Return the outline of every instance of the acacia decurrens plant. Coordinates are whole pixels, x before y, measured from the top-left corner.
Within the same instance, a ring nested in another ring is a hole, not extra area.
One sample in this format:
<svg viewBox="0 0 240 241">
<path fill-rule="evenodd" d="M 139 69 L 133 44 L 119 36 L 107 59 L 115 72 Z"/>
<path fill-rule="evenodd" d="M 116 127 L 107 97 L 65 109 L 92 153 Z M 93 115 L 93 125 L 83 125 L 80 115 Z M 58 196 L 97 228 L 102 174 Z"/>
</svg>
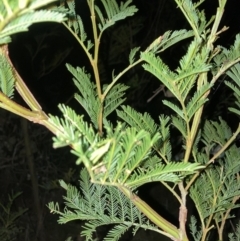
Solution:
<svg viewBox="0 0 240 241">
<path fill-rule="evenodd" d="M 235 141 L 240 131 L 240 124 L 233 133 L 226 121 L 219 116 L 219 121 L 206 120 L 202 115 L 212 89 L 221 76 L 225 75 L 229 78 L 225 83 L 234 93 L 236 100 L 236 106 L 229 106 L 229 110 L 239 116 L 240 86 L 240 34 L 236 35 L 235 41 L 229 49 L 216 44 L 217 39 L 228 27 L 219 28 L 227 0 L 220 0 L 216 13 L 211 19 L 207 19 L 201 8 L 202 0 L 196 3 L 190 0 L 175 0 L 176 5 L 185 17 L 189 28 L 164 32 L 145 49 L 135 48 L 130 51 L 128 66 L 119 73 L 112 72 L 112 79 L 106 84 L 102 84 L 99 66 L 99 52 L 101 39 L 105 31 L 117 22 L 135 14 L 137 10 L 130 0 L 119 3 L 115 0 L 87 1 L 92 25 L 93 39 L 87 36 L 82 19 L 75 10 L 74 0 L 63 1 L 56 7 L 51 10 L 35 10 L 52 1 L 6 1 L 1 1 L 0 38 L 1 47 L 0 58 L 0 106 L 31 121 L 44 125 L 55 135 L 53 142 L 54 148 L 69 146 L 76 157 L 76 165 L 83 164 L 84 168 L 80 175 L 80 189 L 60 180 L 60 185 L 67 191 L 65 198 L 66 209 L 60 210 L 58 203 L 49 203 L 49 209 L 60 216 L 59 223 L 64 223 L 74 220 L 86 220 L 82 233 L 88 240 L 93 240 L 93 234 L 99 226 L 113 224 L 104 240 L 118 240 L 125 231 L 133 227 L 133 234 L 140 228 L 156 231 L 174 241 L 201 240 L 210 240 L 213 228 L 217 229 L 217 239 L 222 241 L 226 221 L 233 216 L 231 211 L 239 206 L 237 202 L 240 194 L 240 156 Z M 79 92 L 74 95 L 77 100 L 91 120 L 87 121 L 73 109 L 63 104 L 58 105 L 63 117 L 47 115 L 42 111 L 40 106 L 28 89 L 12 64 L 8 56 L 7 47 L 11 35 L 20 31 L 25 31 L 30 24 L 44 21 L 59 21 L 66 27 L 83 49 L 92 66 L 92 74 L 88 73 L 84 67 L 73 67 L 70 62 L 66 65 Z M 154 121 L 148 113 L 141 114 L 129 106 L 123 105 L 128 87 L 121 82 L 121 76 L 138 64 L 157 78 L 174 97 L 174 101 L 167 99 L 162 102 L 172 110 L 173 115 L 162 115 L 160 109 L 158 122 Z M 161 182 L 179 203 L 179 223 L 177 227 L 164 218 L 138 196 L 137 189 L 143 185 L 152 182 Z M 161 59 L 161 53 L 167 50 L 177 43 L 185 39 L 189 40 L 186 52 L 180 60 L 177 68 L 173 70 Z M 183 157 L 178 161 L 172 153 L 173 146 L 170 126 L 176 129 L 181 136 Z M 187 220 L 188 196 L 194 203 L 198 214 Z M 29 108 L 18 105 L 13 99 L 14 88 L 22 96 Z M 240 239 L 239 227 L 229 236 L 230 240 Z M 119 121 L 114 124 L 108 117 L 115 110 Z"/>
</svg>

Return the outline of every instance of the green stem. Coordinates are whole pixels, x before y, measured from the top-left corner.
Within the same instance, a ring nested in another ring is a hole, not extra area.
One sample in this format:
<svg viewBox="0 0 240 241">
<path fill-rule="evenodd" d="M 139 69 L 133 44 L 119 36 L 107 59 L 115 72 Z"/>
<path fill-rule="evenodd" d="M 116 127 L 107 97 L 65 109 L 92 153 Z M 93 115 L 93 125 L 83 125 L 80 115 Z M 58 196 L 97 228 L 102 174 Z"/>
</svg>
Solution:
<svg viewBox="0 0 240 241">
<path fill-rule="evenodd" d="M 32 111 L 18 104 L 9 98 L 1 92 L 0 93 L 0 107 L 9 111 L 25 118 L 29 120 L 34 122 L 38 122 L 47 118 L 47 117 L 44 112 L 38 111 Z"/>
<path fill-rule="evenodd" d="M 15 78 L 15 86 L 18 92 L 23 99 L 29 107 L 31 110 L 39 112 L 43 110 L 42 109 L 40 105 L 34 97 L 31 92 L 26 85 L 20 76 L 12 63 L 11 59 L 9 57 L 8 46 L 6 45 L 2 47 L 1 48 L 1 52 L 5 57 L 9 63 L 12 68 L 13 75 Z"/>
<path fill-rule="evenodd" d="M 67 29 L 74 37 L 83 49 L 88 58 L 91 63 L 92 61 L 92 57 L 88 50 L 81 39 L 80 40 L 77 34 L 75 34 L 75 32 L 66 24 L 68 23 L 63 22 L 63 24 Z"/>
<path fill-rule="evenodd" d="M 224 145 L 209 161 L 207 164 L 207 166 L 214 162 L 216 158 L 220 156 L 232 143 L 237 137 L 240 132 L 240 123 L 236 131 L 232 136 Z"/>
<path fill-rule="evenodd" d="M 204 106 L 204 105 L 199 108 L 199 109 L 195 114 L 193 118 L 193 120 L 190 133 L 188 134 L 186 142 L 186 150 L 184 158 L 184 162 L 188 162 L 192 149 L 193 144 L 198 130 L 201 119 L 202 114 Z M 206 73 L 202 73 L 199 77 L 198 82 L 198 88 L 202 88 L 201 87 L 206 80 L 207 79 L 207 75 Z M 202 97 L 203 98 L 207 98 L 207 97 L 210 92 L 211 91 L 207 91 Z"/>
<path fill-rule="evenodd" d="M 98 37 L 98 34 L 96 20 L 94 8 L 94 0 L 92 0 L 91 3 L 92 4 L 89 4 L 90 9 L 92 26 L 93 30 L 94 44 L 94 57 L 92 61 L 91 62 L 94 74 L 96 84 L 97 88 L 98 97 L 100 101 L 101 105 L 98 115 L 98 123 L 99 133 L 102 134 L 103 128 L 103 106 L 104 98 L 102 94 L 100 76 L 98 66 L 99 50 L 101 33 Z"/>
<path fill-rule="evenodd" d="M 178 228 L 169 222 L 161 216 L 155 211 L 145 202 L 141 199 L 135 194 L 133 193 L 127 188 L 123 186 L 119 185 L 118 187 L 131 201 L 139 210 L 155 224 L 165 232 L 171 235 L 172 236 L 171 239 L 177 241 L 188 241 L 188 238 L 185 236 L 180 239 L 180 234 Z"/>
<path fill-rule="evenodd" d="M 183 5 L 185 1 L 181 1 L 181 3 L 179 0 L 175 0 L 178 6 L 181 10 L 188 22 L 192 28 L 195 34 L 195 36 L 197 39 L 201 39 L 200 38 L 198 31 L 198 26 L 195 26 L 195 25 L 192 20 L 193 19 L 189 18 L 189 15 L 188 10 L 185 9 Z"/>
<path fill-rule="evenodd" d="M 163 184 L 175 197 L 182 206 L 182 202 L 181 197 L 177 194 L 178 193 L 174 191 L 174 186 L 173 189 L 170 185 L 163 181 L 161 181 L 161 184 Z"/>
<path fill-rule="evenodd" d="M 94 45 L 94 57 L 91 63 L 93 68 L 95 79 L 97 87 L 98 96 L 101 101 L 102 99 L 101 87 L 99 74 L 98 67 L 98 58 L 99 50 L 100 40 L 98 36 L 98 34 L 96 20 L 94 8 L 94 0 L 92 0 L 90 6 L 91 19 L 93 31 Z"/>
<path fill-rule="evenodd" d="M 144 60 L 140 59 L 138 60 L 132 64 L 130 65 L 118 74 L 113 80 L 107 87 L 103 94 L 103 99 L 105 98 L 108 93 L 114 85 L 121 77 L 124 74 L 129 70 Z"/>
<path fill-rule="evenodd" d="M 208 42 L 207 44 L 209 49 L 213 50 L 213 43 L 215 42 L 217 35 L 217 33 L 219 26 L 221 20 L 223 15 L 225 5 L 227 0 L 219 0 L 219 8 L 218 6 L 217 11 L 214 23 L 212 28 L 211 31 Z"/>
<path fill-rule="evenodd" d="M 213 84 L 217 81 L 219 77 L 225 73 L 226 73 L 226 71 L 232 67 L 234 65 L 239 62 L 240 62 L 240 58 L 238 58 L 234 60 L 223 64 L 215 76 L 214 75 L 210 83 Z"/>
</svg>

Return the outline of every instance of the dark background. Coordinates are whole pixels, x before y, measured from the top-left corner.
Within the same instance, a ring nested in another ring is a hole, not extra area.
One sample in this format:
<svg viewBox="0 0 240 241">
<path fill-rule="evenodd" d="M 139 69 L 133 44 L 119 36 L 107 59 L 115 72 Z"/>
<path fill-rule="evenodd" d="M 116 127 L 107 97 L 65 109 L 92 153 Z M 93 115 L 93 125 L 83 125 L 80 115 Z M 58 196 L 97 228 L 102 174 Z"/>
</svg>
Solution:
<svg viewBox="0 0 240 241">
<path fill-rule="evenodd" d="M 1 183 L 0 192 L 1 203 L 8 203 L 7 195 L 11 192 L 23 192 L 14 205 L 13 210 L 21 207 L 30 209 L 19 220 L 18 226 L 22 228 L 15 240 L 64 240 L 70 235 L 75 236 L 76 240 L 81 240 L 78 235 L 82 223 L 77 222 L 62 226 L 57 225 L 56 219 L 45 206 L 51 200 L 62 202 L 62 197 L 64 193 L 58 186 L 56 181 L 60 178 L 68 182 L 77 183 L 80 167 L 75 165 L 75 157 L 69 154 L 69 148 L 63 148 L 55 151 L 52 147 L 52 135 L 42 127 L 35 124 L 28 123 L 28 130 L 30 134 L 32 149 L 39 189 L 44 227 L 41 234 L 36 234 L 37 219 L 33 203 L 32 190 L 23 139 L 24 135 L 21 128 L 21 119 L 0 109 L 0 139 L 2 146 L 0 152 L 0 179 Z M 65 67 L 65 63 L 69 63 L 74 66 L 85 66 L 91 74 L 91 66 L 83 51 L 76 41 L 61 24 L 45 23 L 32 26 L 28 32 L 15 35 L 9 47 L 11 59 L 25 82 L 41 105 L 46 113 L 59 114 L 57 104 L 62 103 L 69 105 L 81 114 L 86 114 L 73 98 L 73 93 L 77 91 L 72 81 L 72 77 Z M 155 39 L 168 30 L 186 29 L 190 28 L 173 0 L 134 0 L 133 3 L 139 8 L 139 12 L 133 17 L 120 22 L 106 32 L 101 43 L 100 59 L 103 83 L 110 83 L 113 68 L 116 74 L 128 65 L 128 54 L 132 48 L 138 46 L 143 50 Z M 163 93 L 158 95 L 150 102 L 146 102 L 160 85 L 159 81 L 149 74 L 143 71 L 141 66 L 137 66 L 120 80 L 131 87 L 127 94 L 127 103 L 141 112 L 148 111 L 156 121 L 161 113 L 169 114 L 167 109 L 162 105 Z M 177 224 L 177 216 L 178 208 L 169 194 L 157 185 L 145 185 L 140 191 L 140 195 L 150 203 L 158 211 L 171 221 Z M 230 26 L 229 30 L 223 33 L 217 43 L 229 47 L 234 41 L 236 33 L 240 33 L 240 18 L 238 14 L 238 1 L 229 0 L 221 26 Z M 234 128 L 237 121 L 228 114 L 226 102 L 216 108 L 216 103 L 220 103 L 223 96 L 227 99 L 228 93 L 221 79 L 217 84 L 211 96 L 213 104 L 208 106 L 205 115 L 214 120 L 219 113 L 225 113 L 224 117 Z M 187 41 L 176 45 L 161 55 L 164 61 L 173 69 L 177 67 L 179 60 L 185 52 Z M 85 29 L 91 39 L 91 24 L 85 0 L 76 1 L 76 10 L 85 22 Z M 202 7 L 209 18 L 215 12 L 218 0 L 206 0 Z M 158 237 L 153 234 L 144 232 L 137 235 L 134 240 L 154 240 Z M 23 104 L 21 98 L 16 94 L 15 99 L 18 103 Z M 118 37 L 122 30 L 125 34 L 124 41 Z M 128 233 L 122 240 L 132 240 Z M 104 234 L 105 230 L 98 230 L 99 235 Z"/>
</svg>

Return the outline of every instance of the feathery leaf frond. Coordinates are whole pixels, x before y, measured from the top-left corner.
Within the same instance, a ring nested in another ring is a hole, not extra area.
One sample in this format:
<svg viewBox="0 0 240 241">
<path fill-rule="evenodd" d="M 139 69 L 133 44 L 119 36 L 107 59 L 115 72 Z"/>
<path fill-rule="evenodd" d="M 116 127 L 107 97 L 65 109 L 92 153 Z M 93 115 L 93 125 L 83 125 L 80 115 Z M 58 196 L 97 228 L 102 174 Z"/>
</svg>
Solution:
<svg viewBox="0 0 240 241">
<path fill-rule="evenodd" d="M 238 108 L 238 109 L 231 107 L 228 109 L 233 112 L 234 112 L 240 116 L 240 64 L 238 63 L 233 66 L 232 66 L 230 70 L 226 72 L 229 77 L 234 81 L 235 85 L 228 81 L 225 81 L 225 84 L 234 91 L 234 96 L 236 97 L 237 101 L 235 101 L 235 103 Z"/>
<path fill-rule="evenodd" d="M 194 241 L 200 241 L 202 236 L 202 230 L 199 230 L 198 232 L 197 227 L 197 219 L 193 216 L 191 216 L 190 221 L 189 228 L 194 239 Z"/>
<path fill-rule="evenodd" d="M 183 0 L 185 1 L 179 0 L 175 0 L 181 10 L 185 16 L 185 17 L 191 26 L 195 33 L 196 37 L 198 37 L 199 38 L 202 33 L 205 29 L 207 24 L 205 15 L 203 10 L 200 12 L 197 7 L 198 7 L 199 3 L 194 3 L 190 0 Z"/>
<path fill-rule="evenodd" d="M 198 165 L 200 164 L 196 163 L 192 163 L 174 162 L 169 162 L 165 165 L 158 161 L 158 164 L 155 160 L 156 164 L 152 166 L 147 163 L 152 161 L 153 160 L 149 159 L 144 163 L 143 167 L 137 168 L 137 169 L 131 176 L 126 183 L 126 184 L 129 188 L 134 189 L 144 184 L 154 182 L 161 181 L 168 182 L 177 183 L 180 181 L 185 177 L 194 173 L 203 167 Z M 156 155 L 152 158 L 157 159 Z"/>
<path fill-rule="evenodd" d="M 230 66 L 231 68 L 231 63 L 235 61 L 240 58 L 240 34 L 237 34 L 235 40 L 234 44 L 228 49 L 221 46 L 218 47 L 223 51 L 214 57 L 214 60 L 217 65 L 220 69 L 220 70 L 224 68 L 226 66 Z M 225 71 L 224 72 L 225 74 Z"/>
<path fill-rule="evenodd" d="M 139 131 L 143 129 L 150 132 L 153 136 L 158 130 L 158 126 L 148 113 L 141 114 L 129 106 L 121 106 L 122 110 L 117 110 L 117 115 L 129 125 L 129 126 L 137 128 Z"/>
<path fill-rule="evenodd" d="M 225 121 L 224 121 L 220 118 L 219 117 L 219 122 L 213 121 L 206 121 L 206 122 L 203 129 L 202 138 L 202 142 L 207 146 L 212 148 L 212 152 L 215 148 L 221 147 L 229 140 L 232 135 L 231 129 L 230 128 Z"/>
<path fill-rule="evenodd" d="M 177 73 L 172 72 L 166 64 L 164 64 L 162 60 L 157 56 L 150 52 L 145 53 L 145 52 L 141 53 L 141 58 L 149 64 L 143 64 L 143 68 L 151 73 L 159 79 L 171 92 L 182 104 L 185 101 L 195 83 L 195 81 L 198 75 L 209 70 L 211 67 L 211 65 L 205 63 L 207 60 L 208 56 L 206 48 L 202 48 L 200 52 L 199 48 L 199 44 L 197 41 L 193 41 L 189 48 L 187 53 L 180 62 L 180 66 L 177 70 L 176 69 Z M 180 115 L 181 111 L 176 109 L 178 107 L 173 104 L 165 101 L 165 103 L 177 113 Z M 183 119 L 183 114 L 181 116 Z"/>
<path fill-rule="evenodd" d="M 74 33 L 78 36 L 80 41 L 81 41 L 83 44 L 87 39 L 87 41 L 86 49 L 89 50 L 93 47 L 93 43 L 89 39 L 88 41 L 87 38 L 87 34 L 84 28 L 84 25 L 81 17 L 76 13 L 75 6 L 75 1 L 73 0 L 68 0 L 66 2 L 69 9 L 68 15 L 69 15 L 67 22 L 68 27 L 72 29 L 73 29 Z"/>
<path fill-rule="evenodd" d="M 71 145 L 76 153 L 81 153 L 82 157 L 89 154 L 90 151 L 94 150 L 90 148 L 99 138 L 97 133 L 96 135 L 92 126 L 85 122 L 84 123 L 83 116 L 76 115 L 75 111 L 70 108 L 63 105 L 59 105 L 59 108 L 63 114 L 63 118 L 51 116 L 49 120 L 59 131 L 53 139 L 54 141 L 54 147 L 56 148 L 64 146 Z M 87 166 L 89 166 L 89 161 L 85 157 L 84 161 Z M 82 161 L 78 160 L 78 164 Z"/>
<path fill-rule="evenodd" d="M 71 73 L 74 77 L 73 79 L 74 83 L 78 89 L 78 90 L 80 94 L 75 94 L 76 99 L 81 105 L 85 110 L 91 119 L 91 120 L 95 127 L 97 127 L 98 119 L 98 115 L 100 108 L 101 104 L 99 98 L 97 97 L 96 90 L 96 85 L 92 83 L 90 79 L 92 77 L 88 74 L 86 74 L 85 69 L 79 67 L 75 68 L 70 65 L 70 64 L 66 64 L 67 68 Z"/>
<path fill-rule="evenodd" d="M 8 39 L 10 40 L 10 36 L 17 33 L 27 31 L 30 25 L 35 24 L 33 23 L 50 22 L 60 22 L 64 21 L 65 17 L 64 13 L 59 13 L 54 11 L 46 10 L 39 10 L 37 11 L 30 11 L 23 14 L 18 15 L 11 21 L 5 26 L 2 26 L 3 30 L 0 26 L 0 30 L 1 29 L 0 34 L 0 44 L 4 43 L 5 40 Z"/>
<path fill-rule="evenodd" d="M 99 16 L 100 22 L 98 25 L 100 31 L 102 32 L 108 28 L 113 25 L 118 21 L 127 18 L 125 17 L 133 16 L 134 13 L 137 12 L 137 8 L 133 5 L 134 6 L 130 6 L 131 2 L 132 4 L 132 0 L 127 0 L 124 4 L 122 1 L 119 7 L 118 2 L 117 4 L 116 0 L 107 1 L 105 0 L 101 0 L 102 3 L 106 13 L 107 17 L 104 17 L 100 9 L 96 4 L 95 6 L 95 10 L 98 16 Z"/>
<path fill-rule="evenodd" d="M 240 170 L 240 159 L 239 155 L 236 155 L 240 150 L 234 145 L 228 149 L 226 154 L 217 166 L 213 164 L 209 168 L 205 170 L 197 180 L 190 190 L 190 195 L 196 205 L 196 206 L 201 222 L 206 224 L 208 222 L 212 221 L 211 219 L 215 220 L 216 223 L 221 222 L 224 215 L 228 210 L 239 207 L 239 204 L 235 204 L 234 199 L 240 196 L 240 181 L 237 175 Z"/>
<path fill-rule="evenodd" d="M 51 211 L 60 215 L 58 222 L 62 224 L 74 220 L 87 220 L 83 227 L 82 235 L 86 237 L 87 241 L 92 239 L 97 227 L 105 225 L 114 225 L 109 231 L 105 239 L 108 240 L 118 240 L 122 235 L 126 231 L 131 227 L 135 227 L 154 230 L 154 231 L 158 232 L 158 228 L 149 222 L 149 221 L 134 205 L 128 198 L 115 187 L 96 184 L 91 183 L 86 169 L 82 169 L 80 176 L 80 191 L 75 187 L 68 185 L 62 181 L 59 183 L 67 190 L 67 195 L 64 197 L 66 206 L 67 206 L 62 213 L 60 210 L 58 204 L 50 203 L 48 206 Z"/>
<path fill-rule="evenodd" d="M 149 64 L 143 64 L 143 68 L 151 73 L 155 76 L 172 92 L 174 96 L 178 97 L 178 93 L 176 93 L 174 85 L 174 80 L 176 79 L 177 75 L 169 69 L 169 67 L 165 64 L 163 62 L 160 58 L 155 56 L 154 53 L 148 52 L 147 53 L 143 52 L 142 54 L 141 52 L 141 58 Z"/>
<path fill-rule="evenodd" d="M 159 141 L 160 137 L 159 133 L 151 134 L 143 129 L 139 130 L 132 127 L 123 128 L 123 127 L 120 123 L 113 133 L 111 128 L 107 128 L 106 139 L 100 139 L 99 135 L 95 133 L 91 126 L 86 124 L 81 116 L 76 115 L 76 113 L 68 107 L 63 105 L 59 107 L 63 113 L 64 119 L 61 119 L 57 117 L 51 117 L 49 121 L 59 129 L 59 133 L 54 138 L 54 146 L 58 147 L 67 145 L 71 145 L 73 149 L 72 152 L 79 157 L 77 164 L 78 164 L 82 161 L 85 165 L 92 173 L 91 177 L 92 181 L 110 185 L 122 184 L 127 185 L 132 188 L 135 188 L 154 179 L 154 180 L 177 181 L 180 177 L 196 171 L 197 169 L 202 168 L 197 164 L 190 164 L 173 163 L 166 166 L 162 165 L 160 159 L 159 160 L 158 164 L 153 167 L 149 166 L 148 162 L 151 163 L 152 147 Z M 144 165 L 148 165 L 148 167 L 144 169 Z M 176 174 L 172 174 L 169 172 L 176 172 Z M 180 172 L 185 174 L 179 175 Z"/>
<path fill-rule="evenodd" d="M 161 135 L 161 138 L 159 142 L 157 142 L 156 148 L 154 145 L 155 150 L 159 153 L 164 162 L 167 163 L 172 159 L 172 148 L 170 140 L 170 117 L 162 115 L 159 117 L 160 124 L 159 131 Z"/>
<path fill-rule="evenodd" d="M 175 104 L 170 101 L 166 100 L 163 100 L 163 104 L 167 106 L 173 110 L 176 114 L 186 121 L 188 121 L 186 118 L 185 113 L 179 108 L 181 107 L 179 107 Z"/>
<path fill-rule="evenodd" d="M 189 121 L 190 121 L 199 108 L 203 106 L 202 105 L 208 101 L 208 99 L 203 97 L 203 96 L 211 87 L 211 85 L 209 84 L 204 84 L 199 90 L 195 92 L 193 96 L 189 101 L 186 107 L 187 115 Z"/>
<path fill-rule="evenodd" d="M 157 133 L 160 133 L 161 138 L 154 144 L 153 148 L 160 153 L 161 157 L 166 161 L 167 160 L 171 160 L 171 148 L 169 130 L 169 117 L 161 116 L 160 117 L 160 126 L 158 126 L 148 113 L 144 113 L 144 114 L 139 113 L 130 107 L 128 106 L 122 106 L 123 111 L 117 110 L 117 115 L 126 123 L 130 126 L 133 127 L 137 128 L 137 130 L 145 130 L 149 132 L 152 136 Z"/>
<path fill-rule="evenodd" d="M 129 61 L 130 65 L 133 64 L 133 63 L 135 59 L 134 59 L 136 54 L 139 50 L 140 48 L 139 47 L 137 48 L 138 47 L 131 49 L 129 56 Z"/>
<path fill-rule="evenodd" d="M 1 54 L 1 49 L 0 51 L 0 91 L 6 95 L 7 97 L 12 98 L 14 93 L 14 89 L 15 79 L 13 75 L 12 68 L 7 60 L 4 55 Z"/>
<path fill-rule="evenodd" d="M 168 48 L 180 41 L 193 36 L 193 31 L 181 30 L 178 30 L 174 31 L 168 31 L 163 34 L 163 36 L 161 36 L 154 40 L 145 51 L 145 52 L 149 52 L 157 53 L 165 51 Z"/>
<path fill-rule="evenodd" d="M 130 87 L 125 86 L 127 85 L 119 84 L 115 84 L 108 93 L 105 98 L 104 103 L 104 114 L 103 112 L 104 118 L 105 118 L 119 107 L 125 100 L 125 98 L 121 98 L 125 95 L 125 91 Z"/>
<path fill-rule="evenodd" d="M 172 122 L 175 127 L 179 130 L 183 137 L 184 138 L 188 137 L 187 136 L 187 127 L 186 123 L 183 119 L 178 117 L 172 116 Z"/>
</svg>

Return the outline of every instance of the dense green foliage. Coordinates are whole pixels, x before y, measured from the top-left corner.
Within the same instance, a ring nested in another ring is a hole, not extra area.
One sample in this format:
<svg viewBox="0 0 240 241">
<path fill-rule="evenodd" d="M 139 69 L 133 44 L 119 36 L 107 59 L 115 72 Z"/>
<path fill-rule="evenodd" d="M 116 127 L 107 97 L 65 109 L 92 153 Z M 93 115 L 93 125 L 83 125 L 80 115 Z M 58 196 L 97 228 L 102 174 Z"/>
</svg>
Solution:
<svg viewBox="0 0 240 241">
<path fill-rule="evenodd" d="M 88 36 L 85 30 L 83 21 L 76 11 L 74 1 L 62 1 L 59 6 L 49 10 L 28 11 L 24 8 L 32 10 L 39 6 L 40 0 L 27 4 L 14 6 L 13 2 L 7 3 L 3 2 L 1 18 L 1 44 L 7 44 L 10 40 L 10 35 L 27 29 L 30 23 L 46 21 L 60 21 L 69 31 L 84 50 L 92 66 L 91 74 L 83 67 L 75 67 L 70 64 L 65 65 L 73 77 L 73 81 L 79 91 L 74 96 L 88 116 L 89 121 L 73 109 L 63 104 L 58 105 L 63 116 L 47 116 L 18 76 L 7 55 L 6 46 L 2 45 L 0 59 L 2 67 L 0 71 L 0 106 L 32 121 L 42 124 L 55 134 L 53 148 L 68 146 L 76 157 L 76 165 L 83 164 L 85 168 L 81 171 L 79 189 L 60 180 L 60 184 L 67 192 L 64 198 L 66 206 L 62 211 L 57 203 L 50 203 L 48 206 L 51 211 L 60 215 L 59 223 L 65 223 L 74 220 L 86 220 L 82 233 L 88 240 L 92 240 L 97 227 L 108 224 L 112 225 L 104 240 L 118 240 L 128 229 L 133 228 L 134 235 L 139 228 L 153 230 L 173 240 L 210 240 L 213 227 L 217 229 L 217 240 L 223 240 L 227 220 L 233 217 L 232 210 L 239 207 L 238 200 L 240 196 L 240 170 L 239 147 L 234 143 L 240 132 L 240 125 L 233 131 L 222 118 L 213 121 L 204 119 L 203 111 L 209 96 L 218 79 L 225 74 L 229 77 L 226 84 L 234 93 L 236 100 L 236 106 L 229 106 L 229 110 L 239 116 L 240 85 L 240 34 L 236 36 L 234 44 L 228 49 L 221 46 L 215 46 L 215 42 L 220 34 L 228 28 L 218 29 L 227 0 L 220 0 L 216 13 L 210 20 L 206 19 L 204 11 L 200 11 L 202 1 L 194 3 L 190 0 L 174 0 L 190 25 L 190 30 L 183 30 L 168 31 L 157 38 L 146 49 L 134 48 L 129 52 L 129 64 L 119 73 L 112 72 L 112 79 L 103 84 L 101 80 L 99 61 L 100 42 L 104 33 L 117 22 L 133 15 L 138 11 L 131 0 L 119 3 L 115 0 L 86 0 L 88 4 L 92 23 L 93 39 Z M 159 109 L 159 120 L 155 121 L 148 113 L 141 114 L 129 106 L 123 105 L 128 86 L 120 82 L 122 76 L 139 63 L 143 68 L 157 78 L 171 94 L 173 98 L 165 99 L 162 103 L 171 110 L 172 115 L 163 115 Z M 177 227 L 164 218 L 138 196 L 138 188 L 150 182 L 160 182 L 170 191 L 179 203 L 179 226 Z M 188 38 L 188 46 L 176 69 L 172 70 L 161 58 L 161 54 L 175 44 Z M 182 155 L 179 160 L 173 152 L 175 138 L 172 134 L 172 129 L 178 132 Z M 14 86 L 28 105 L 29 109 L 20 106 L 12 100 Z M 187 221 L 188 197 L 192 199 L 196 207 L 197 214 Z M 240 236 L 239 225 L 234 234 L 229 234 L 230 240 L 238 240 Z M 109 117 L 115 111 L 118 121 L 114 122 Z M 8 21 L 14 26 L 10 32 Z"/>
</svg>

